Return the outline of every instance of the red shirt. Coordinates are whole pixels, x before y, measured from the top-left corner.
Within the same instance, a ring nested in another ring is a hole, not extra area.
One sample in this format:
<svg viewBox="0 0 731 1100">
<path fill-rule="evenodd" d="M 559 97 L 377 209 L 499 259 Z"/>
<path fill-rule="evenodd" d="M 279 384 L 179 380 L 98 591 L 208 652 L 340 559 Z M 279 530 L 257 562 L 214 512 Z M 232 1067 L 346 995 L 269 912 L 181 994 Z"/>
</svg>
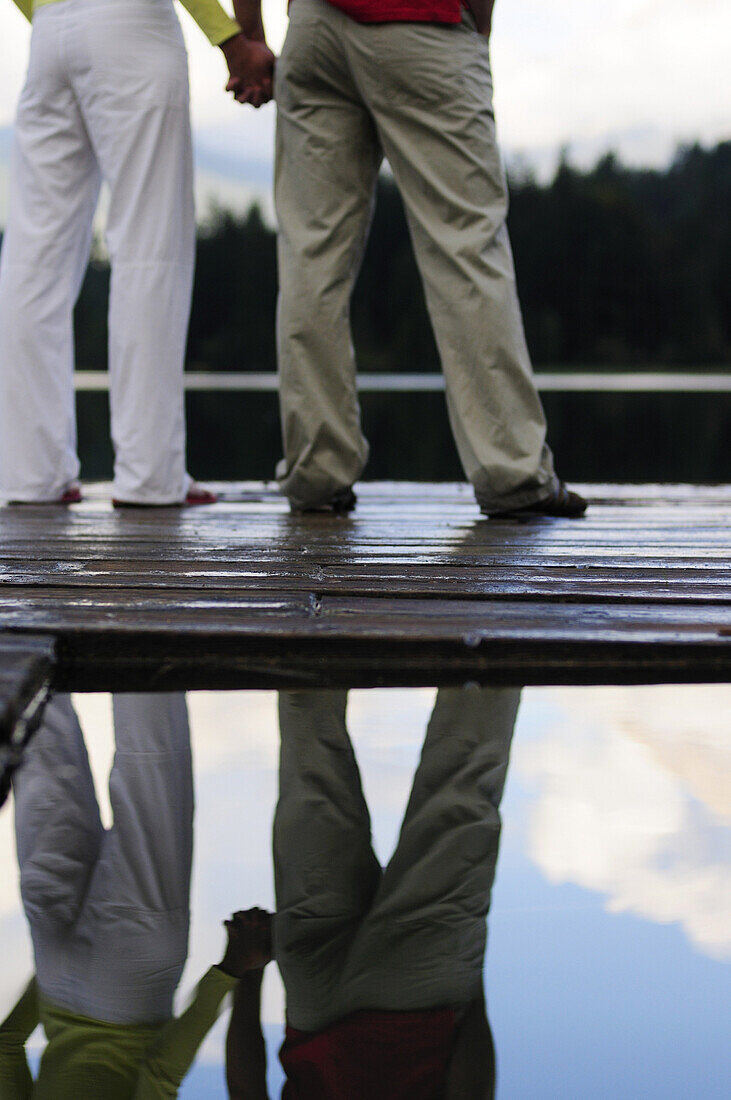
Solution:
<svg viewBox="0 0 731 1100">
<path fill-rule="evenodd" d="M 460 23 L 463 6 L 462 0 L 328 0 L 334 5 L 356 21 L 366 23 L 378 23 L 395 21 L 402 22 L 428 22 L 448 24 Z"/>
<path fill-rule="evenodd" d="M 411 1012 L 389 1012 L 373 1010 L 356 1012 L 316 1033 L 303 1032 L 287 1027 L 285 1041 L 280 1052 L 280 1059 L 287 1078 L 281 1100 L 401 1100 L 442 1100 L 456 1025 L 455 1011 L 447 1009 Z"/>
</svg>

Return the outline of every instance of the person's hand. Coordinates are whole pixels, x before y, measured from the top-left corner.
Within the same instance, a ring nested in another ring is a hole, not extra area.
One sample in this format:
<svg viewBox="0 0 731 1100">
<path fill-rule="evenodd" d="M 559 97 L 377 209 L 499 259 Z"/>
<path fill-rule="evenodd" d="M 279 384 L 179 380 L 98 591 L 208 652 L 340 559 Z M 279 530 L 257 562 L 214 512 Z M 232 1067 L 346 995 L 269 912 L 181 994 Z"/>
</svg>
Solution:
<svg viewBox="0 0 731 1100">
<path fill-rule="evenodd" d="M 219 968 L 233 977 L 241 978 L 250 971 L 263 970 L 272 958 L 272 914 L 258 908 L 253 908 L 247 911 L 238 911 L 228 920 L 224 921 L 228 936 L 227 948 Z"/>
<path fill-rule="evenodd" d="M 226 90 L 232 92 L 238 101 L 258 107 L 272 99 L 273 90 L 272 86 L 275 57 L 263 39 L 249 39 L 242 33 L 236 35 L 221 45 L 230 75 Z"/>
</svg>

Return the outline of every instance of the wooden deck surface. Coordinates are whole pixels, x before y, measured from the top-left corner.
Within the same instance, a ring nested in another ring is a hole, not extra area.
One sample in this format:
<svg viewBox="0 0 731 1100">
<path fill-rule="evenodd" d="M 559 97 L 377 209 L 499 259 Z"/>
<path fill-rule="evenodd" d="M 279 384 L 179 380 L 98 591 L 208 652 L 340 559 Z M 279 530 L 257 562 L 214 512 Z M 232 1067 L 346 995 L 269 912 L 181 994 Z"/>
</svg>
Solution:
<svg viewBox="0 0 731 1100">
<path fill-rule="evenodd" d="M 19 507 L 0 509 L 0 633 L 44 635 L 57 641 L 57 686 L 77 690 L 186 689 L 313 685 L 448 684 L 469 681 L 523 684 L 731 680 L 731 488 L 590 486 L 591 509 L 583 520 L 482 520 L 467 486 L 374 483 L 360 486 L 358 508 L 351 517 L 292 517 L 274 489 L 257 484 L 223 486 L 228 500 L 207 508 L 112 511 L 109 486 L 87 486 L 87 501 L 75 507 Z"/>
</svg>

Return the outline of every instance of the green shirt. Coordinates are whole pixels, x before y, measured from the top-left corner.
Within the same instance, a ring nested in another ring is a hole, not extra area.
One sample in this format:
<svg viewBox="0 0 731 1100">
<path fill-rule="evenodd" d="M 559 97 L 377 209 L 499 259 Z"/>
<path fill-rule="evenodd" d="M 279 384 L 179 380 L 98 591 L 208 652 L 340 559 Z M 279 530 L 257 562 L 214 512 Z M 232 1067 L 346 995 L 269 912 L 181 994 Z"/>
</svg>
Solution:
<svg viewBox="0 0 731 1100">
<path fill-rule="evenodd" d="M 213 966 L 201 980 L 189 1007 L 178 1017 L 162 1023 L 146 1025 L 117 1025 L 76 1015 L 49 1003 L 39 994 L 35 978 L 31 981 L 15 1007 L 0 1027 L 0 1097 L 4 1100 L 78 1100 L 82 1097 L 103 1096 L 105 1100 L 161 1100 L 175 1097 L 202 1041 L 217 1017 L 225 994 L 236 986 L 237 980 Z M 25 1043 L 39 1022 L 43 1025 L 47 1040 L 37 1081 L 33 1082 L 25 1052 Z"/>
<path fill-rule="evenodd" d="M 180 0 L 213 45 L 219 45 L 240 32 L 241 28 L 237 22 L 228 16 L 217 0 Z M 34 10 L 47 4 L 58 2 L 60 0 L 15 0 L 16 4 L 30 22 Z"/>
</svg>

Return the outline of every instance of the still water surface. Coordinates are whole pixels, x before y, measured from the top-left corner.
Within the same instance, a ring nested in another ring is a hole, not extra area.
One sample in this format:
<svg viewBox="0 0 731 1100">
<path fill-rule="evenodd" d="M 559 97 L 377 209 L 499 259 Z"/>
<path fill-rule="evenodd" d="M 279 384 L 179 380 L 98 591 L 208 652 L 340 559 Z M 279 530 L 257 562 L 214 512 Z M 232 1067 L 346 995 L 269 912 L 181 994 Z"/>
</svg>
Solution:
<svg viewBox="0 0 731 1100">
<path fill-rule="evenodd" d="M 731 750 L 729 746 L 731 687 L 684 687 L 533 689 L 523 691 L 502 804 L 503 830 L 490 914 L 485 986 L 498 1063 L 497 1094 L 502 1100 L 537 1098 L 724 1098 L 731 1093 L 729 1026 L 731 939 Z M 221 923 L 232 911 L 256 906 L 275 909 L 270 830 L 276 802 L 279 741 L 278 700 L 274 692 L 188 694 L 196 797 L 190 948 L 176 1004 L 183 1006 L 201 975 L 222 956 L 225 938 Z M 419 689 L 350 692 L 346 718 L 371 815 L 374 851 L 385 866 L 396 845 L 436 692 Z M 31 946 L 18 892 L 11 806 L 0 813 L 0 939 L 3 949 L 0 1019 L 10 1008 L 33 970 Z M 106 783 L 114 748 L 111 697 L 87 694 L 73 697 L 87 743 L 104 824 L 111 821 Z M 226 1016 L 210 1032 L 179 1095 L 189 1100 L 226 1097 L 223 1069 Z M 274 966 L 265 975 L 262 1013 L 269 1052 L 269 1093 L 278 1097 L 283 1079 L 276 1055 L 283 1037 L 284 991 Z M 39 1029 L 28 1044 L 36 1059 L 43 1045 Z"/>
</svg>

